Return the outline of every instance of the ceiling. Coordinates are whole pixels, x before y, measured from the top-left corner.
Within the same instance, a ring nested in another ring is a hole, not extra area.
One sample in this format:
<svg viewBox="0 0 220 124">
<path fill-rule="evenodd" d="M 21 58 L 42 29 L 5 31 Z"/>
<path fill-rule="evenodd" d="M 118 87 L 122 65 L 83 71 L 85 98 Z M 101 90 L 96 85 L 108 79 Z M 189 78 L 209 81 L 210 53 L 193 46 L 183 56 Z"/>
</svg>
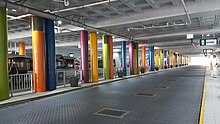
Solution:
<svg viewBox="0 0 220 124">
<path fill-rule="evenodd" d="M 115 35 L 114 46 L 120 46 L 120 41 L 124 40 L 128 41 L 133 40 L 137 41 L 147 46 L 155 46 L 170 50 L 172 50 L 181 54 L 190 55 L 201 54 L 204 47 L 199 47 L 199 38 L 205 38 L 220 37 L 220 28 L 219 24 L 220 18 L 220 7 L 219 9 L 220 1 L 218 0 L 184 0 L 183 4 L 181 0 L 113 0 L 106 2 L 106 0 L 69 0 L 69 6 L 64 6 L 63 2 L 56 2 L 61 0 L 8 0 L 8 2 L 32 8 L 42 12 L 48 11 L 57 16 L 80 22 L 106 32 L 110 32 L 118 35 Z M 8 22 L 9 42 L 13 42 L 26 41 L 27 46 L 31 46 L 31 27 L 30 22 L 32 13 L 20 11 L 14 8 L 8 8 Z M 64 22 L 58 24 L 59 20 L 55 20 L 56 30 L 56 45 L 61 47 L 72 46 L 77 46 L 79 43 L 79 31 L 83 29 L 82 27 L 77 27 Z M 196 46 L 192 45 L 190 40 L 186 40 L 186 35 L 191 33 L 194 33 L 194 43 Z M 101 38 L 102 33 L 99 33 L 99 38 Z M 213 49 L 218 49 L 214 45 Z M 211 35 L 207 37 L 208 33 Z M 11 47 L 15 47 L 12 44 Z"/>
</svg>

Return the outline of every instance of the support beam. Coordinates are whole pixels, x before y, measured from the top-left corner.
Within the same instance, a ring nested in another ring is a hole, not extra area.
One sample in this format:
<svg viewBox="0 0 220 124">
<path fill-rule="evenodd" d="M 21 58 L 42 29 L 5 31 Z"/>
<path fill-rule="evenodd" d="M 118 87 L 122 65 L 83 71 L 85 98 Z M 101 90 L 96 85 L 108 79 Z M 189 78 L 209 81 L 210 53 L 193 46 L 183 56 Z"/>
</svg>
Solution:
<svg viewBox="0 0 220 124">
<path fill-rule="evenodd" d="M 8 49 L 7 32 L 7 19 L 6 8 L 0 8 L 0 101 L 3 100 L 8 99 L 9 97 L 9 86 L 8 69 Z"/>
<path fill-rule="evenodd" d="M 154 71 L 155 69 L 155 65 L 154 56 L 155 58 L 154 52 L 154 50 L 155 52 L 154 47 L 149 47 L 148 49 L 149 59 L 150 71 Z"/>
<path fill-rule="evenodd" d="M 90 32 L 90 59 L 91 75 L 91 82 L 98 82 L 98 52 L 97 37 L 97 32 Z"/>
<path fill-rule="evenodd" d="M 110 65 L 109 50 L 109 36 L 107 35 L 102 35 L 102 40 L 103 40 L 102 44 L 103 54 L 103 67 L 104 73 L 103 71 L 104 75 L 104 79 L 106 80 L 110 79 Z"/>
<path fill-rule="evenodd" d="M 89 64 L 88 57 L 89 59 L 88 50 L 88 32 L 84 30 L 83 29 L 80 33 L 80 37 L 81 53 L 81 58 L 82 74 L 82 83 L 89 83 Z"/>
<path fill-rule="evenodd" d="M 129 63 L 130 71 L 130 75 L 134 75 L 135 74 L 134 69 L 134 61 L 135 57 L 134 56 L 134 52 L 135 42 L 131 41 L 129 44 Z"/>
<path fill-rule="evenodd" d="M 34 92 L 45 92 L 46 90 L 46 79 L 45 62 L 45 49 L 44 51 L 45 45 L 44 39 L 43 24 L 43 19 L 39 17 L 35 16 L 33 16 L 32 19 L 32 48 L 33 66 L 34 84 Z"/>
<path fill-rule="evenodd" d="M 144 72 L 148 71 L 147 70 L 146 61 L 146 46 L 142 46 L 142 68 L 144 68 Z"/>
<path fill-rule="evenodd" d="M 154 9 L 159 9 L 159 6 L 155 4 L 155 1 L 153 0 L 144 0 Z"/>
<path fill-rule="evenodd" d="M 126 41 L 122 41 L 121 44 L 121 59 L 122 65 L 121 63 L 122 67 L 124 76 L 127 76 L 127 68 L 126 55 Z"/>
<path fill-rule="evenodd" d="M 24 42 L 20 42 L 19 45 L 19 55 L 23 55 L 26 56 L 26 52 L 25 43 Z"/>
<path fill-rule="evenodd" d="M 45 34 L 46 50 L 46 87 L 47 91 L 51 91 L 56 89 L 57 80 L 56 79 L 56 57 L 55 42 L 55 38 L 54 25 L 54 21 L 49 19 L 45 19 Z"/>
</svg>

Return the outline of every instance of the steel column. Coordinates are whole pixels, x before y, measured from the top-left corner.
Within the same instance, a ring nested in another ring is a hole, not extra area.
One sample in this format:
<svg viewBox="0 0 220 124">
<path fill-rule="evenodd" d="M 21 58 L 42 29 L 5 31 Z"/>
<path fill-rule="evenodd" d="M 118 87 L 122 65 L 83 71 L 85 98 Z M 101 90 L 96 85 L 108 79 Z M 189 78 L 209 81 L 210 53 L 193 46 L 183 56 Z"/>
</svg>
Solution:
<svg viewBox="0 0 220 124">
<path fill-rule="evenodd" d="M 7 19 L 6 8 L 0 8 L 0 101 L 3 100 L 8 99 L 9 97 L 9 86 L 8 69 L 8 45 L 7 36 L 8 38 L 7 29 L 8 31 L 7 26 Z"/>
<path fill-rule="evenodd" d="M 81 53 L 81 58 L 82 74 L 82 83 L 89 83 L 89 62 L 88 58 L 89 60 L 88 49 L 88 32 L 84 30 L 80 31 L 80 37 Z"/>
<path fill-rule="evenodd" d="M 122 41 L 121 44 L 121 59 L 123 71 L 124 76 L 127 76 L 127 69 L 126 56 L 126 41 Z"/>
<path fill-rule="evenodd" d="M 57 80 L 56 79 L 56 59 L 55 42 L 55 38 L 54 25 L 54 21 L 49 19 L 45 19 L 45 36 L 46 48 L 45 52 L 46 50 L 46 89 L 50 91 L 56 89 Z"/>
<path fill-rule="evenodd" d="M 98 82 L 98 53 L 97 38 L 97 32 L 90 32 L 90 59 L 91 75 L 91 82 Z"/>
<path fill-rule="evenodd" d="M 43 19 L 39 17 L 35 16 L 33 16 L 32 19 L 32 50 L 33 62 L 33 66 L 34 84 L 34 92 L 45 92 L 46 90 L 46 84 L 45 61 L 45 49 L 44 51 L 45 45 L 44 39 L 43 24 Z"/>
</svg>

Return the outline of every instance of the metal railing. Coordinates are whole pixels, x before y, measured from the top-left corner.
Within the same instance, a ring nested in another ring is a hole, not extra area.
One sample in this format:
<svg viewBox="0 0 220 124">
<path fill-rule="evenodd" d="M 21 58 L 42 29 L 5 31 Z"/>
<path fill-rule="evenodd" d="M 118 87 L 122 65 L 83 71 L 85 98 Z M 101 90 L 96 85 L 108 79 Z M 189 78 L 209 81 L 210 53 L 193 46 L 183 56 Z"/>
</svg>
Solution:
<svg viewBox="0 0 220 124">
<path fill-rule="evenodd" d="M 33 75 L 32 73 L 29 73 L 25 74 L 17 74 L 9 75 L 9 84 L 11 96 L 15 95 L 13 94 L 15 93 L 24 92 L 31 91 L 29 92 L 33 93 Z"/>
<path fill-rule="evenodd" d="M 78 75 L 82 75 L 79 73 L 82 71 L 77 72 L 74 70 L 70 69 L 68 70 L 57 70 L 56 73 L 57 77 L 56 75 L 57 81 L 57 87 L 65 87 L 70 85 L 70 79 L 72 76 L 77 74 L 78 72 Z"/>
</svg>

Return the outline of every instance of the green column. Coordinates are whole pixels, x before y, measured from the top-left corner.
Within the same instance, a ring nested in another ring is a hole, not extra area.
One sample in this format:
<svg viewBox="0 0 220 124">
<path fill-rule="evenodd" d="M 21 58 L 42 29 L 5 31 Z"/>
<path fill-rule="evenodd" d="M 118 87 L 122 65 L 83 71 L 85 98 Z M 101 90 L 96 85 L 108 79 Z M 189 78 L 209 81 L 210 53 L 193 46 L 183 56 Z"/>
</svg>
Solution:
<svg viewBox="0 0 220 124">
<path fill-rule="evenodd" d="M 102 44 L 103 49 L 102 47 L 103 53 L 103 64 L 104 74 L 104 78 L 105 80 L 110 79 L 110 65 L 109 60 L 110 62 L 109 58 L 109 54 L 110 56 L 109 51 L 109 36 L 107 35 L 102 35 L 102 42 L 103 46 Z"/>
<path fill-rule="evenodd" d="M 9 88 L 8 71 L 8 49 L 7 32 L 7 23 L 6 8 L 0 8 L 0 100 L 4 100 L 9 98 Z"/>
</svg>

